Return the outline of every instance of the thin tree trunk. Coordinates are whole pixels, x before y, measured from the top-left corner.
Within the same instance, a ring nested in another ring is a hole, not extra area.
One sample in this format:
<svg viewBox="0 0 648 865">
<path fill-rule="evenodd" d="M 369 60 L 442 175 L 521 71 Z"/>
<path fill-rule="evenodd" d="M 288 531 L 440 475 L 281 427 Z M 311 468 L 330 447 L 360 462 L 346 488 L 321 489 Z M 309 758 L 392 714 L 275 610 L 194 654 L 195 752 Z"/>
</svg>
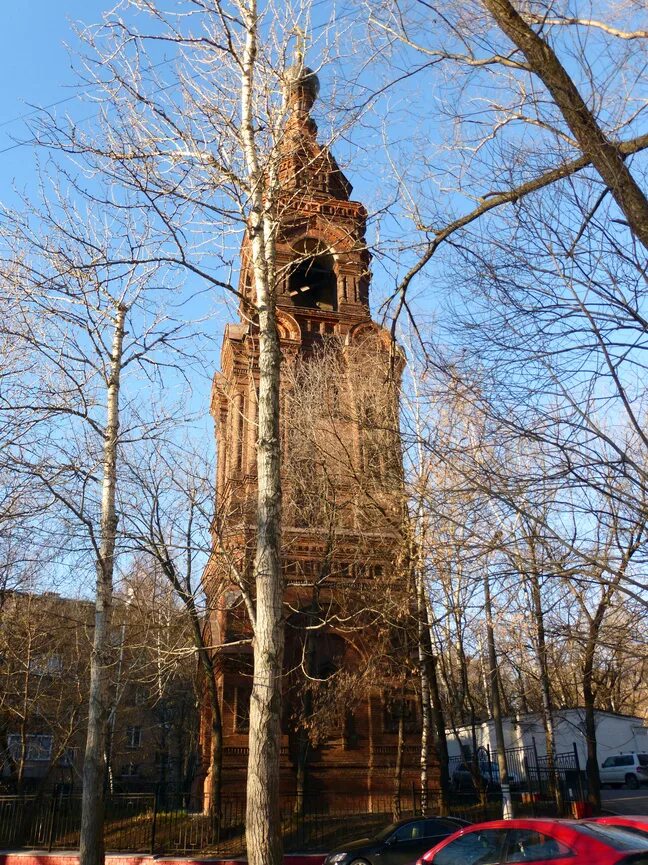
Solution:
<svg viewBox="0 0 648 865">
<path fill-rule="evenodd" d="M 547 652 L 542 598 L 537 570 L 533 568 L 528 576 L 533 604 L 535 623 L 537 647 L 537 656 L 540 678 L 543 723 L 545 734 L 547 758 L 547 766 L 559 815 L 563 810 L 563 803 L 559 777 L 554 761 L 555 748 L 552 699 L 547 656 Z"/>
<path fill-rule="evenodd" d="M 590 630 L 585 648 L 583 667 L 583 692 L 585 715 L 585 732 L 587 756 L 586 765 L 586 772 L 588 787 L 587 799 L 596 815 L 601 810 L 600 777 L 598 764 L 595 709 L 595 697 L 593 683 L 593 672 L 596 641 L 599 624 L 598 617 L 595 617 L 590 624 Z"/>
<path fill-rule="evenodd" d="M 16 769 L 16 789 L 19 794 L 22 793 L 23 786 L 27 747 L 27 724 L 32 658 L 32 640 L 30 634 L 25 659 L 25 670 L 23 684 L 23 698 L 21 712 L 20 735 L 20 754 Z"/>
<path fill-rule="evenodd" d="M 279 809 L 279 793 L 282 693 L 281 689 L 284 645 L 283 616 L 283 587 L 280 566 L 280 524 L 281 506 L 279 436 L 279 375 L 280 355 L 273 300 L 257 282 L 260 335 L 260 372 L 258 428 L 258 510 L 257 547 L 255 560 L 256 616 L 254 631 L 254 674 L 250 708 L 250 720 L 246 834 L 248 859 L 251 865 L 281 865 L 283 859 Z"/>
<path fill-rule="evenodd" d="M 253 628 L 254 673 L 250 707 L 249 751 L 247 785 L 246 836 L 247 854 L 250 865 L 282 865 L 283 855 L 279 808 L 283 656 L 284 648 L 283 606 L 283 582 L 280 564 L 281 520 L 280 437 L 280 346 L 276 321 L 274 278 L 274 250 L 276 226 L 271 215 L 272 200 L 276 184 L 276 166 L 260 166 L 256 147 L 253 103 L 258 33 L 257 0 L 250 0 L 242 9 L 246 34 L 242 60 L 241 97 L 241 133 L 251 192 L 251 204 L 248 225 L 259 328 L 259 371 L 257 473 L 258 480 L 256 552 L 254 566 L 256 601 Z"/>
<path fill-rule="evenodd" d="M 308 765 L 310 754 L 310 740 L 307 723 L 313 712 L 313 696 L 311 691 L 308 687 L 302 697 L 301 717 L 297 737 L 296 793 L 295 812 L 301 815 L 304 811 L 308 780 Z M 304 639 L 304 659 L 305 671 L 308 681 L 315 676 L 316 648 L 315 641 L 313 637 L 314 632 L 312 628 L 316 622 L 319 611 L 319 603 L 317 586 L 313 585 L 311 605 L 307 613 L 307 624 Z"/>
<path fill-rule="evenodd" d="M 119 655 L 115 685 L 114 697 L 110 708 L 107 727 L 105 755 L 106 771 L 106 777 L 105 786 L 108 792 L 112 795 L 114 791 L 114 776 L 112 763 L 115 727 L 121 681 L 123 661 L 126 625 L 122 623 L 120 631 L 120 644 Z"/>
<path fill-rule="evenodd" d="M 422 620 L 422 611 L 419 603 L 418 644 L 420 680 L 421 682 L 421 696 L 422 718 L 420 749 L 420 809 L 423 816 L 427 815 L 428 805 L 428 772 L 429 746 L 431 735 L 431 727 L 432 721 L 430 704 L 431 700 L 429 677 L 429 662 L 423 647 L 423 636 L 424 624 Z"/>
<path fill-rule="evenodd" d="M 399 710 L 398 723 L 397 748 L 393 779 L 392 810 L 392 816 L 394 821 L 400 820 L 402 812 L 401 797 L 402 774 L 403 768 L 404 734 L 404 686 L 401 690 L 401 695 L 398 701 Z"/>
<path fill-rule="evenodd" d="M 648 200 L 630 172 L 618 147 L 608 139 L 598 124 L 596 119 L 585 103 L 571 78 L 548 43 L 531 28 L 508 0 L 482 0 L 485 7 L 490 11 L 499 27 L 524 54 L 532 71 L 545 85 L 582 151 L 589 159 L 605 183 L 625 217 L 632 232 L 648 249 Z"/>
<path fill-rule="evenodd" d="M 430 621 L 430 605 L 429 598 L 425 595 L 424 586 L 420 586 L 424 593 L 419 598 L 419 617 L 422 621 L 424 632 L 419 631 L 419 642 L 426 660 L 425 673 L 429 695 L 432 720 L 435 732 L 434 743 L 437 753 L 439 769 L 439 786 L 440 784 L 438 807 L 440 815 L 448 812 L 450 793 L 449 760 L 445 719 L 439 687 L 437 667 L 437 658 L 434 651 Z"/>
<path fill-rule="evenodd" d="M 444 714 L 440 694 L 437 671 L 437 659 L 432 650 L 430 640 L 430 650 L 429 677 L 431 705 L 436 731 L 436 742 L 439 764 L 440 782 L 440 795 L 439 810 L 441 814 L 447 813 L 449 808 L 450 788 L 449 765 L 449 757 Z"/>
<path fill-rule="evenodd" d="M 480 805 L 485 809 L 487 805 L 487 793 L 484 781 L 480 772 L 477 751 L 477 742 L 476 729 L 477 717 L 473 698 L 469 683 L 467 663 L 463 643 L 463 635 L 460 629 L 460 615 L 457 608 L 454 613 L 457 633 L 457 652 L 460 669 L 462 699 L 461 714 L 464 715 L 465 704 L 468 704 L 469 722 L 471 733 L 471 743 L 472 753 L 470 762 L 464 759 L 464 763 L 471 773 L 474 786 L 478 793 L 480 800 Z M 455 731 L 455 735 L 460 745 L 460 740 Z M 463 716 L 460 721 L 463 725 Z"/>
<path fill-rule="evenodd" d="M 104 859 L 104 840 L 103 835 L 104 807 L 105 754 L 109 700 L 109 672 L 110 628 L 112 614 L 114 557 L 117 523 L 115 504 L 116 494 L 119 419 L 119 395 L 126 308 L 120 305 L 116 311 L 110 367 L 110 374 L 107 385 L 107 418 L 104 436 L 102 493 L 100 522 L 101 530 L 100 546 L 97 564 L 96 597 L 94 633 L 90 670 L 88 729 L 83 769 L 80 845 L 80 865 L 100 865 Z"/>
<path fill-rule="evenodd" d="M 489 667 L 488 674 L 491 692 L 492 713 L 496 739 L 498 764 L 502 799 L 503 819 L 511 819 L 514 815 L 507 766 L 498 682 L 497 669 L 497 658 L 495 645 L 489 579 L 486 570 L 484 576 L 484 603 L 486 615 Z"/>
<path fill-rule="evenodd" d="M 220 825 L 221 815 L 222 773 L 222 756 L 223 744 L 222 723 L 220 705 L 214 670 L 212 669 L 208 689 L 211 721 L 210 738 L 210 768 L 207 794 L 209 805 L 209 812 L 215 822 Z"/>
<path fill-rule="evenodd" d="M 205 680 L 210 713 L 209 771 L 203 797 L 207 812 L 218 822 L 221 818 L 222 780 L 222 751 L 223 747 L 222 716 L 213 654 L 206 644 L 201 615 L 196 606 L 195 598 L 190 589 L 190 577 L 183 583 L 172 560 L 162 543 L 152 551 L 158 558 L 164 574 L 181 600 L 189 616 L 194 643 Z"/>
</svg>

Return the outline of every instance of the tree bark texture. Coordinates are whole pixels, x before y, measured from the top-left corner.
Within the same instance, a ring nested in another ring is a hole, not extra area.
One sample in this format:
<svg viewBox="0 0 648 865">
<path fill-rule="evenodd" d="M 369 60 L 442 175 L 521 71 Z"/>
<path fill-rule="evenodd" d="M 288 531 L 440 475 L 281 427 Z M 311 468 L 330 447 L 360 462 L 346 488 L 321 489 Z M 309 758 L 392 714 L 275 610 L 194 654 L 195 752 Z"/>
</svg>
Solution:
<svg viewBox="0 0 648 865">
<path fill-rule="evenodd" d="M 533 72 L 543 83 L 551 95 L 583 154 L 587 156 L 599 174 L 625 216 L 630 229 L 643 245 L 648 249 L 648 200 L 626 165 L 618 146 L 609 140 L 581 96 L 579 91 L 549 44 L 531 28 L 508 0 L 481 0 L 500 28 L 525 56 Z"/>
<path fill-rule="evenodd" d="M 431 640 L 430 643 L 430 659 L 428 676 L 430 687 L 431 706 L 436 730 L 436 740 L 439 764 L 441 801 L 439 805 L 440 813 L 445 814 L 448 810 L 450 790 L 449 759 L 445 720 L 438 681 L 437 666 L 437 658 L 432 651 Z"/>
<path fill-rule="evenodd" d="M 506 755 L 497 672 L 497 658 L 492 618 L 492 609 L 488 573 L 484 573 L 484 603 L 486 615 L 489 668 L 489 678 L 491 693 L 492 714 L 495 731 L 497 750 L 497 758 L 502 796 L 503 819 L 510 819 L 514 817 L 507 766 Z"/>
<path fill-rule="evenodd" d="M 160 563 L 167 578 L 180 598 L 189 616 L 194 643 L 205 680 L 206 692 L 209 705 L 210 723 L 209 756 L 209 772 L 207 777 L 205 790 L 209 813 L 219 822 L 221 816 L 222 780 L 222 755 L 223 745 L 222 716 L 217 681 L 217 673 L 213 656 L 206 642 L 200 613 L 196 606 L 195 597 L 188 587 L 183 586 L 174 564 L 170 557 L 165 554 L 160 557 Z"/>
<path fill-rule="evenodd" d="M 262 288 L 258 287 L 258 298 L 260 337 L 260 367 L 257 464 L 258 486 L 257 545 L 254 568 L 256 591 L 256 618 L 254 630 L 254 672 L 250 708 L 250 718 L 246 834 L 249 865 L 280 865 L 283 859 L 279 809 L 279 782 L 281 735 L 281 689 L 284 643 L 283 620 L 283 585 L 279 557 L 280 539 L 281 495 L 279 465 L 279 344 L 274 311 L 274 299 L 266 296 Z"/>
<path fill-rule="evenodd" d="M 283 583 L 280 561 L 281 527 L 280 426 L 280 345 L 276 322 L 274 256 L 276 224 L 272 216 L 273 199 L 276 192 L 276 173 L 272 166 L 260 165 L 255 136 L 254 95 L 258 34 L 258 16 L 256 0 L 248 0 L 241 8 L 245 29 L 241 74 L 241 135 L 250 188 L 250 211 L 248 221 L 259 333 L 259 371 L 257 469 L 258 482 L 256 551 L 254 564 L 255 602 L 253 629 L 254 672 L 250 706 L 249 752 L 247 786 L 246 835 L 247 855 L 250 865 L 282 865 L 283 853 L 280 820 L 279 784 L 280 772 L 283 655 L 284 650 Z"/>
<path fill-rule="evenodd" d="M 429 674 L 428 676 L 429 662 L 424 650 L 422 629 L 425 627 L 421 619 L 421 608 L 419 603 L 419 637 L 418 641 L 419 667 L 421 690 L 422 721 L 420 747 L 420 809 L 423 816 L 427 815 L 428 805 L 428 771 L 429 749 L 431 734 L 431 716 Z"/>
<path fill-rule="evenodd" d="M 432 645 L 428 606 L 429 602 L 425 595 L 425 586 L 422 572 L 418 568 L 416 578 L 418 625 L 418 642 L 421 683 L 422 711 L 423 717 L 421 741 L 421 810 L 424 815 L 428 807 L 427 784 L 427 765 L 429 757 L 429 745 L 432 741 L 436 747 L 439 769 L 440 794 L 437 809 L 440 814 L 447 813 L 449 801 L 449 760 L 444 716 L 439 689 L 437 673 L 437 664 Z"/>
<path fill-rule="evenodd" d="M 105 758 L 109 701 L 110 628 L 112 613 L 114 558 L 116 540 L 117 520 L 115 504 L 116 496 L 119 418 L 119 394 L 126 312 L 126 308 L 120 305 L 116 311 L 111 357 L 107 387 L 107 415 L 104 435 L 102 492 L 100 524 L 100 545 L 97 563 L 95 622 L 90 668 L 90 675 L 88 727 L 83 769 L 80 846 L 80 865 L 100 865 L 104 860 L 104 802 Z"/>
<path fill-rule="evenodd" d="M 395 822 L 401 819 L 402 811 L 401 793 L 404 749 L 404 685 L 401 690 L 401 694 L 397 704 L 398 710 L 397 745 L 396 759 L 394 768 L 393 781 L 392 808 L 392 817 Z"/>
<path fill-rule="evenodd" d="M 594 662 L 598 630 L 603 617 L 600 607 L 590 625 L 589 632 L 584 651 L 582 678 L 585 717 L 584 721 L 587 757 L 586 762 L 586 772 L 588 787 L 587 799 L 595 814 L 600 813 L 601 808 L 600 779 L 597 750 L 594 681 Z"/>
<path fill-rule="evenodd" d="M 528 575 L 533 605 L 536 636 L 536 646 L 542 701 L 542 713 L 546 744 L 547 764 L 559 815 L 563 812 L 563 805 L 560 780 L 555 764 L 555 748 L 553 714 L 553 707 L 547 655 L 546 638 L 543 606 L 538 572 L 534 567 Z"/>
</svg>

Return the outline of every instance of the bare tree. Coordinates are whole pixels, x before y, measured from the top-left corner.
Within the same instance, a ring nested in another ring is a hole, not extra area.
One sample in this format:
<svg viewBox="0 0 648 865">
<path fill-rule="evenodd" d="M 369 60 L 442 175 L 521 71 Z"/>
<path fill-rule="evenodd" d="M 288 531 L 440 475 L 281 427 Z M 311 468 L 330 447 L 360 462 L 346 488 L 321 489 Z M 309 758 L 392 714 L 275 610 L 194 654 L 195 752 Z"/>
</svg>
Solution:
<svg viewBox="0 0 648 865">
<path fill-rule="evenodd" d="M 0 646 L 3 662 L 1 667 L 0 734 L 3 761 L 8 761 L 8 778 L 19 794 L 25 791 L 25 784 L 44 785 L 52 774 L 58 771 L 58 780 L 66 780 L 67 771 L 74 772 L 73 752 L 86 719 L 88 657 L 87 628 L 91 620 L 91 604 L 76 604 L 77 619 L 70 619 L 70 606 L 53 592 L 36 593 L 33 579 L 32 584 L 6 593 L 1 613 Z M 39 774 L 30 780 L 26 769 L 40 766 Z"/>
<path fill-rule="evenodd" d="M 247 610 L 252 624 L 255 667 L 251 703 L 246 833 L 248 854 L 252 863 L 279 863 L 281 856 L 278 795 L 283 637 L 283 580 L 280 568 L 281 488 L 279 418 L 279 378 L 280 356 L 275 310 L 278 279 L 274 246 L 283 215 L 290 211 L 292 193 L 285 196 L 279 178 L 279 164 L 295 141 L 285 131 L 290 117 L 302 124 L 315 96 L 316 80 L 299 56 L 293 63 L 291 43 L 308 20 L 308 5 L 258 7 L 256 0 L 196 4 L 185 16 L 184 11 L 164 10 L 149 0 L 127 4 L 107 17 L 103 25 L 86 32 L 89 50 L 84 70 L 110 103 L 101 134 L 85 134 L 78 127 L 42 129 L 39 139 L 79 155 L 137 197 L 139 210 L 155 220 L 163 245 L 156 260 L 183 267 L 209 287 L 225 291 L 238 300 L 259 344 L 256 550 L 253 585 Z M 231 278 L 242 241 L 250 283 L 235 286 Z M 163 42 L 169 52 L 171 67 L 159 62 L 158 49 Z M 128 11 L 143 11 L 145 15 L 128 17 Z"/>
<path fill-rule="evenodd" d="M 36 479 L 47 496 L 60 507 L 62 532 L 71 532 L 96 570 L 96 606 L 90 672 L 88 730 L 84 766 L 81 851 L 84 862 L 103 860 L 103 798 L 111 652 L 110 637 L 117 538 L 117 505 L 120 450 L 124 438 L 131 441 L 152 436 L 166 424 L 166 416 L 149 417 L 132 402 L 119 399 L 124 378 L 142 370 L 157 384 L 161 371 L 173 368 L 172 354 L 181 348 L 181 326 L 163 311 L 166 301 L 178 296 L 166 284 L 145 225 L 134 226 L 130 207 L 109 206 L 110 191 L 106 189 L 104 213 L 96 213 L 96 192 L 72 205 L 60 185 L 49 202 L 11 215 L 3 233 L 3 301 L 21 311 L 20 318 L 1 325 L 32 365 L 32 373 L 24 378 L 16 399 L 4 407 L 5 414 L 22 413 L 30 417 L 30 436 L 19 439 L 7 455 L 17 475 Z"/>
<path fill-rule="evenodd" d="M 210 768 L 205 796 L 209 803 L 210 811 L 218 820 L 221 806 L 222 725 L 215 653 L 219 647 L 214 645 L 207 625 L 209 614 L 217 611 L 208 609 L 201 581 L 203 569 L 210 552 L 210 527 L 221 523 L 222 515 L 211 515 L 214 501 L 213 468 L 206 455 L 191 452 L 189 444 L 154 441 L 146 454 L 131 453 L 128 466 L 132 489 L 136 491 L 137 505 L 126 514 L 123 530 L 131 546 L 145 554 L 168 583 L 185 613 L 189 624 L 189 643 L 183 650 L 195 652 L 202 674 L 201 681 L 209 707 L 210 725 L 208 764 Z"/>
<path fill-rule="evenodd" d="M 578 12 L 567 17 L 555 2 L 519 11 L 509 1 L 446 3 L 430 41 L 429 6 L 418 2 L 403 10 L 394 2 L 372 10 L 372 24 L 390 50 L 404 52 L 413 77 L 424 75 L 439 89 L 441 128 L 434 172 L 428 158 L 399 165 L 398 183 L 408 190 L 403 216 L 427 232 L 422 252 L 418 246 L 403 261 L 393 296 L 397 314 L 406 309 L 409 287 L 441 253 L 434 276 L 445 279 L 445 267 L 454 274 L 442 323 L 463 353 L 434 359 L 445 368 L 447 381 L 481 382 L 472 399 L 493 414 L 508 437 L 539 444 L 545 467 L 562 464 L 573 485 L 617 483 L 620 475 L 607 468 L 620 465 L 639 512 L 645 486 L 645 437 L 641 427 L 647 404 L 642 372 L 645 337 L 645 251 L 642 245 L 645 200 L 641 188 L 646 163 L 640 156 L 629 165 L 626 145 L 631 139 L 641 152 L 646 143 L 640 129 L 645 109 L 637 88 L 646 45 L 646 29 L 628 7 L 610 5 L 601 21 Z M 444 206 L 437 197 L 424 198 L 417 190 L 444 177 L 462 177 Z M 608 70 L 603 78 L 595 59 L 605 53 Z M 572 58 L 571 77 L 560 60 L 561 53 Z M 474 123 L 470 105 L 482 105 L 479 123 Z M 610 485 L 609 497 L 619 497 L 620 490 Z M 419 113 L 418 128 L 431 121 Z M 633 592 L 631 575 L 623 590 Z M 621 416 L 623 433 L 615 434 Z M 493 93 L 485 103 L 481 93 Z"/>
</svg>

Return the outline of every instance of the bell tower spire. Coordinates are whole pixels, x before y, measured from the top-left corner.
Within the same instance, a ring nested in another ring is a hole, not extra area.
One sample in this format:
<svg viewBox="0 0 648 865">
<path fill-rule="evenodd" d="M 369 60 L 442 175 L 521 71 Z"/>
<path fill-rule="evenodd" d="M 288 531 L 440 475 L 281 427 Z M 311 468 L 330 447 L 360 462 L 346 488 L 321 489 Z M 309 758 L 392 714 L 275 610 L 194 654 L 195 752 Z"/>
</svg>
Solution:
<svg viewBox="0 0 648 865">
<path fill-rule="evenodd" d="M 311 114 L 320 90 L 319 78 L 314 70 L 305 64 L 305 36 L 302 30 L 296 30 L 295 63 L 285 73 L 284 86 L 286 118 L 282 138 L 278 145 L 278 176 L 280 189 L 277 204 L 279 228 L 276 244 L 277 304 L 280 313 L 290 316 L 306 344 L 321 334 L 345 336 L 354 325 L 370 319 L 368 298 L 370 257 L 365 243 L 366 211 L 362 203 L 351 200 L 352 186 L 341 170 L 329 148 L 317 140 L 318 127 Z M 253 279 L 244 241 L 242 253 L 240 292 L 246 299 L 253 297 Z"/>
<path fill-rule="evenodd" d="M 339 790 L 368 799 L 392 789 L 394 764 L 404 733 L 397 719 L 417 705 L 388 674 L 368 685 L 366 694 L 340 716 L 339 729 L 331 730 L 320 748 L 309 742 L 307 733 L 313 714 L 313 703 L 296 672 L 304 667 L 310 682 L 327 681 L 340 669 L 361 670 L 363 663 L 360 644 L 345 639 L 325 613 L 342 609 L 340 622 L 357 615 L 358 635 L 367 624 L 366 640 L 373 640 L 372 623 L 363 619 L 364 599 L 375 593 L 400 591 L 394 566 L 398 551 L 397 523 L 403 506 L 400 490 L 400 443 L 397 426 L 398 382 L 393 380 L 391 336 L 371 319 L 369 308 L 370 258 L 365 239 L 367 213 L 362 203 L 351 199 L 352 188 L 326 145 L 319 143 L 312 113 L 320 89 L 317 74 L 304 63 L 304 35 L 297 31 L 295 65 L 284 75 L 286 118 L 277 150 L 279 189 L 272 201 L 276 223 L 274 286 L 282 358 L 282 452 L 285 501 L 282 526 L 287 628 L 281 790 L 305 803 L 308 797 L 326 796 L 332 804 Z M 213 552 L 202 579 L 210 611 L 208 626 L 214 650 L 223 715 L 223 781 L 236 794 L 245 788 L 251 665 L 250 633 L 238 585 L 232 582 L 232 562 L 246 580 L 255 543 L 257 487 L 256 462 L 259 367 L 258 331 L 253 314 L 254 277 L 249 254 L 249 238 L 244 238 L 241 256 L 241 320 L 225 329 L 220 372 L 213 381 L 212 412 L 217 428 L 218 466 Z M 302 376 L 308 370 L 323 387 L 308 416 L 316 437 L 297 449 L 296 379 L 290 377 L 290 370 Z M 206 709 L 203 718 L 205 766 L 211 772 L 209 717 Z M 415 759 L 403 767 L 403 785 L 413 782 L 419 772 Z M 317 365 L 330 354 L 330 367 Z"/>
</svg>

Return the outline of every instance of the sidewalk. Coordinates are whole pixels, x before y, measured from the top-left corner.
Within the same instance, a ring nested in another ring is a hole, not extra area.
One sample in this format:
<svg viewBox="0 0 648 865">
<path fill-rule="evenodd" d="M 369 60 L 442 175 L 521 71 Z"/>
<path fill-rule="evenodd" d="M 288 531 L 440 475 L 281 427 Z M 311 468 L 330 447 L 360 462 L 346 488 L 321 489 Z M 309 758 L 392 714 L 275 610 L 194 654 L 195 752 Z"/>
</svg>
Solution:
<svg viewBox="0 0 648 865">
<path fill-rule="evenodd" d="M 204 865 L 244 865 L 248 861 L 243 858 L 232 859 L 215 857 L 207 857 L 153 856 L 146 854 L 108 854 L 106 856 L 106 865 L 152 865 L 152 863 L 164 863 L 164 865 Z M 35 850 L 25 851 L 0 851 L 0 865 L 79 865 L 79 855 L 77 851 L 52 852 Z M 326 854 L 287 854 L 284 858 L 284 865 L 322 865 Z"/>
</svg>

